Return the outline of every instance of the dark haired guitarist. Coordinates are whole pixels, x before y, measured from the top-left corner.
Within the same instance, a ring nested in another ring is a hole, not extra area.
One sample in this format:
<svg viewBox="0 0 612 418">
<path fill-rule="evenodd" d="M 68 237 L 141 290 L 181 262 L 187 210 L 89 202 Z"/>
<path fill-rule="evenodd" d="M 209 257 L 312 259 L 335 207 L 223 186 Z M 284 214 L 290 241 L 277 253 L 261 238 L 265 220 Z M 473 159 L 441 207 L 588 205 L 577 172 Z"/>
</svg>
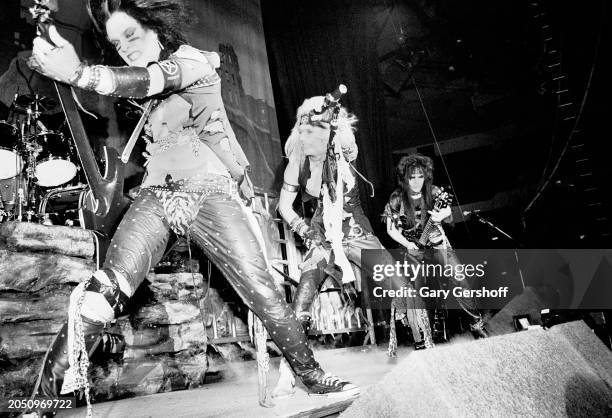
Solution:
<svg viewBox="0 0 612 418">
<path fill-rule="evenodd" d="M 388 235 L 397 242 L 408 249 L 410 253 L 428 262 L 454 266 L 460 263 L 445 234 L 442 224 L 452 222 L 451 208 L 447 205 L 435 206 L 436 197 L 442 191 L 432 184 L 433 176 L 433 161 L 429 157 L 416 153 L 411 155 L 403 157 L 398 164 L 396 171 L 398 187 L 391 195 L 383 213 L 383 217 L 386 222 Z M 470 328 L 477 337 L 487 337 L 482 317 L 476 306 L 476 299 L 469 297 L 456 297 L 457 301 L 462 309 L 473 318 Z M 466 280 L 460 280 L 450 277 L 452 284 L 469 290 L 469 285 Z M 424 228 L 427 233 L 423 236 Z"/>
</svg>

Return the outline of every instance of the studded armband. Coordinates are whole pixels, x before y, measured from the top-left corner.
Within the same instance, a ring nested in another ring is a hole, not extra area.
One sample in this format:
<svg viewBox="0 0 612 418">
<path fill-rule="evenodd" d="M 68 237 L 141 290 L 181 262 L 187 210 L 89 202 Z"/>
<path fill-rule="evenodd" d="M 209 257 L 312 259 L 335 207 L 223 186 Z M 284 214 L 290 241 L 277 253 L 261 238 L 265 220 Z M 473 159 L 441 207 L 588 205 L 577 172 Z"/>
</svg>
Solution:
<svg viewBox="0 0 612 418">
<path fill-rule="evenodd" d="M 71 84 L 86 90 L 94 90 L 101 94 L 120 97 L 131 98 L 142 98 L 147 96 L 150 85 L 150 76 L 148 70 L 142 67 L 128 67 L 130 66 L 115 67 L 97 65 L 81 68 L 79 69 L 71 79 Z M 111 82 L 109 88 L 103 91 L 100 86 L 103 72 L 110 77 Z"/>
</svg>

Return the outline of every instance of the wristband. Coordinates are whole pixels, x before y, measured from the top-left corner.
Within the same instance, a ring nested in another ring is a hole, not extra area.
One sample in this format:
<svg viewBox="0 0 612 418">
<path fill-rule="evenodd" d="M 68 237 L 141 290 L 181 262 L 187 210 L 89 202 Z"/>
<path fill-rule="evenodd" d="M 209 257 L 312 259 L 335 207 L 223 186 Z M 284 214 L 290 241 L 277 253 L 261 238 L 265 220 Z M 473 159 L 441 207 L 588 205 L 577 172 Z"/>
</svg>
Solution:
<svg viewBox="0 0 612 418">
<path fill-rule="evenodd" d="M 292 231 L 296 233 L 301 237 L 303 238 L 305 234 L 308 229 L 309 228 L 304 219 L 298 216 L 296 216 L 289 224 L 290 227 Z"/>
<path fill-rule="evenodd" d="M 110 73 L 112 80 L 112 90 L 108 93 L 110 96 L 114 96 L 128 98 L 142 98 L 147 97 L 150 84 L 150 77 L 148 69 L 143 67 L 111 67 L 95 66 L 94 69 L 99 71 L 103 68 Z"/>
</svg>

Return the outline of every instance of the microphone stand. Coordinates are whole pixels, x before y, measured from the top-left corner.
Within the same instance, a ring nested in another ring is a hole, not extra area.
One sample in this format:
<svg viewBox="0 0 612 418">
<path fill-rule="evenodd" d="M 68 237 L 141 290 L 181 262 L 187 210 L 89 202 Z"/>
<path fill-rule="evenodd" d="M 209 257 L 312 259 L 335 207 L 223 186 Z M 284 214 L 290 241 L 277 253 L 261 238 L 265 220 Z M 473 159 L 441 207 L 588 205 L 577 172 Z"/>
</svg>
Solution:
<svg viewBox="0 0 612 418">
<path fill-rule="evenodd" d="M 524 246 L 509 234 L 478 213 L 473 211 L 472 213 L 478 220 L 480 222 L 488 226 L 497 231 L 515 243 L 520 247 Z M 514 253 L 517 267 L 519 274 L 521 280 L 522 288 L 525 289 L 525 283 L 522 271 L 520 265 L 518 254 L 517 250 L 515 248 Z"/>
<path fill-rule="evenodd" d="M 478 213 L 476 212 L 472 212 L 472 213 L 478 220 L 480 222 L 488 226 L 497 231 L 509 239 L 517 244 L 522 247 L 522 244 L 515 239 L 510 235 L 487 219 L 482 216 Z"/>
<path fill-rule="evenodd" d="M 326 183 L 328 187 L 331 201 L 335 203 L 336 197 L 337 165 L 337 157 L 335 151 L 335 144 L 334 140 L 338 126 L 338 118 L 340 110 L 339 99 L 346 93 L 347 89 L 342 83 L 338 88 L 325 96 L 324 103 L 319 111 L 312 110 L 308 116 L 309 121 L 321 121 L 330 123 L 330 130 L 326 153 L 326 158 L 323 165 L 322 181 Z"/>
</svg>

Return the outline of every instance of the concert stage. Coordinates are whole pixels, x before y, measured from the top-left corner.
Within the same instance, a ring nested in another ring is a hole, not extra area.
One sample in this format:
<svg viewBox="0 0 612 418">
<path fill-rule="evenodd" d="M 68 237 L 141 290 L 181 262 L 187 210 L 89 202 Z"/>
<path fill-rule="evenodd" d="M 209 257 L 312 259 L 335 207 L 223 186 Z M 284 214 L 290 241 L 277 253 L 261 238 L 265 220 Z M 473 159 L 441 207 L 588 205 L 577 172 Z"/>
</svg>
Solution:
<svg viewBox="0 0 612 418">
<path fill-rule="evenodd" d="M 299 384 L 294 396 L 286 399 L 275 400 L 276 406 L 272 408 L 263 408 L 258 405 L 257 392 L 257 365 L 255 361 L 229 363 L 231 369 L 222 371 L 224 376 L 221 382 L 212 383 L 196 389 L 171 392 L 96 404 L 94 406 L 94 417 L 175 417 L 282 417 L 318 417 L 334 415 L 346 409 L 354 399 L 329 399 L 322 397 L 309 397 Z M 380 345 L 315 351 L 316 357 L 326 371 L 347 379 L 360 386 L 362 391 L 369 386 L 376 384 L 400 362 L 413 354 L 414 349 L 400 346 L 397 358 L 389 358 L 386 353 L 386 345 Z M 279 358 L 272 358 L 269 376 L 269 393 L 277 381 Z M 59 417 L 83 417 L 86 413 L 86 408 L 79 408 L 67 413 L 58 414 Z"/>
<path fill-rule="evenodd" d="M 257 406 L 257 375 L 254 361 L 240 364 L 235 377 L 197 389 L 146 396 L 95 405 L 95 417 L 248 417 L 318 417 L 342 415 L 347 417 L 454 416 L 612 416 L 612 353 L 583 321 L 577 321 L 545 329 L 540 327 L 481 340 L 469 340 L 467 335 L 454 338 L 452 342 L 417 352 L 402 346 L 396 359 L 388 358 L 384 346 L 317 351 L 317 357 L 328 371 L 349 379 L 361 387 L 361 397 L 348 400 L 334 400 L 310 397 L 300 388 L 292 398 L 277 401 L 276 407 L 268 409 Z M 79 417 L 85 415 L 85 410 L 81 409 L 64 416 Z M 271 381 L 275 381 L 278 362 L 275 358 Z"/>
</svg>

